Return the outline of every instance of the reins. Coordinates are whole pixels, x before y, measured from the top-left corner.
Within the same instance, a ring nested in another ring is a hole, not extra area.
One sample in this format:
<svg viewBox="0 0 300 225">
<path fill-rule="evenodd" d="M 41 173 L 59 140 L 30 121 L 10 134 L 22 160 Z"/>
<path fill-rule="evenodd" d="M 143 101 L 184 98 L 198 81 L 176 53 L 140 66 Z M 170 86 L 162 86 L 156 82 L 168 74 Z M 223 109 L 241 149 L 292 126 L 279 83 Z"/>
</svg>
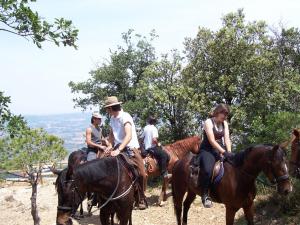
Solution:
<svg viewBox="0 0 300 225">
<path fill-rule="evenodd" d="M 110 196 L 99 208 L 100 209 L 101 209 L 107 205 L 113 198 L 113 197 L 115 194 L 119 186 L 120 180 L 120 168 L 119 161 L 118 157 L 116 157 L 117 169 L 117 184 L 114 190 Z"/>
</svg>

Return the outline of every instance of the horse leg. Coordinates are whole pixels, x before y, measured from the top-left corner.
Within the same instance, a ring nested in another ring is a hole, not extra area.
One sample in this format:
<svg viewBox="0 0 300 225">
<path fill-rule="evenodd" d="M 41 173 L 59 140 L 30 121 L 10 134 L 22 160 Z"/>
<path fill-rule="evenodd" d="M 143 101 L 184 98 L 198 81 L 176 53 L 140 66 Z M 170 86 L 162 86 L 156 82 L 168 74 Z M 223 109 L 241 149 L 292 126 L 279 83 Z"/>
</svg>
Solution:
<svg viewBox="0 0 300 225">
<path fill-rule="evenodd" d="M 233 225 L 234 221 L 234 218 L 237 211 L 237 209 L 235 208 L 230 207 L 226 206 L 226 225 Z"/>
<path fill-rule="evenodd" d="M 162 187 L 158 202 L 158 205 L 162 206 L 162 201 L 165 201 L 166 191 L 166 180 L 164 177 Z"/>
<path fill-rule="evenodd" d="M 120 220 L 119 225 L 128 225 L 128 222 L 130 225 L 131 221 L 131 214 L 130 210 L 126 210 L 125 212 L 120 213 L 118 217 L 119 217 Z"/>
<path fill-rule="evenodd" d="M 192 203 L 195 199 L 196 198 L 196 194 L 190 191 L 189 190 L 186 198 L 183 204 L 184 207 L 183 212 L 183 223 L 181 224 L 185 225 L 187 224 L 187 220 L 188 214 L 189 209 Z"/>
<path fill-rule="evenodd" d="M 83 218 L 83 205 L 81 201 L 80 206 L 80 217 Z"/>
<path fill-rule="evenodd" d="M 100 224 L 103 225 L 107 225 L 109 224 L 109 220 L 110 214 L 111 213 L 107 212 L 108 211 L 104 208 L 100 210 Z"/>
<path fill-rule="evenodd" d="M 254 225 L 253 219 L 254 217 L 254 211 L 253 202 L 250 202 L 252 203 L 248 205 L 243 207 L 243 209 L 246 219 L 248 223 L 248 225 Z"/>
<path fill-rule="evenodd" d="M 129 225 L 132 225 L 132 211 L 131 209 L 129 220 Z"/>
<path fill-rule="evenodd" d="M 112 225 L 114 225 L 114 217 L 115 213 L 114 212 L 110 214 L 110 216 L 111 222 L 110 220 L 111 224 Z"/>
</svg>

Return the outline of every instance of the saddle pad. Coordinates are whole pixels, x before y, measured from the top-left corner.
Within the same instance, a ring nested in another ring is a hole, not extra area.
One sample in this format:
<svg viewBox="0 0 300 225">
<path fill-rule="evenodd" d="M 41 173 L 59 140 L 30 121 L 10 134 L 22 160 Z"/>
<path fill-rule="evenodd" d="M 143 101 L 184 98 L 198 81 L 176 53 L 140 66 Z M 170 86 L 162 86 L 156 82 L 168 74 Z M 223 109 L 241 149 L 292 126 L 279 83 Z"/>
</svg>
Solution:
<svg viewBox="0 0 300 225">
<path fill-rule="evenodd" d="M 220 167 L 219 171 L 215 176 L 213 179 L 213 184 L 215 185 L 219 184 L 222 179 L 224 175 L 224 167 L 223 162 L 220 162 Z"/>
</svg>

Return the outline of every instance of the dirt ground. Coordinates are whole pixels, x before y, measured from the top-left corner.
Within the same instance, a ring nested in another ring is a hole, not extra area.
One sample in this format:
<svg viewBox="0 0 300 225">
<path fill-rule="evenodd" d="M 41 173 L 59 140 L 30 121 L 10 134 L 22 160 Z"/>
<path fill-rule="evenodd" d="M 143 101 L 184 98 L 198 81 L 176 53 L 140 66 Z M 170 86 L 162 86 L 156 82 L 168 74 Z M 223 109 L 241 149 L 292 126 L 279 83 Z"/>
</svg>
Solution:
<svg viewBox="0 0 300 225">
<path fill-rule="evenodd" d="M 27 185 L 22 185 L 6 185 L 0 188 L 0 225 L 29 225 L 33 224 L 30 212 L 30 203 L 31 187 Z M 174 225 L 176 222 L 173 208 L 172 197 L 169 197 L 165 205 L 162 207 L 156 205 L 157 199 L 158 199 L 159 189 L 155 188 L 150 190 L 146 193 L 150 207 L 147 209 L 142 211 L 136 210 L 133 213 L 133 225 Z M 38 189 L 38 201 L 39 213 L 42 225 L 54 225 L 55 223 L 57 202 L 57 195 L 53 183 L 54 180 L 49 180 L 40 185 Z M 201 206 L 199 197 L 197 197 L 190 210 L 189 215 L 188 224 L 191 225 L 207 224 L 214 225 L 225 224 L 225 209 L 223 205 L 215 203 L 213 208 L 209 209 L 206 209 Z M 86 217 L 78 221 L 73 220 L 74 224 L 91 225 L 100 224 L 99 219 L 99 211 L 94 208 L 92 217 Z M 240 210 L 236 216 L 238 218 L 244 214 Z"/>
</svg>

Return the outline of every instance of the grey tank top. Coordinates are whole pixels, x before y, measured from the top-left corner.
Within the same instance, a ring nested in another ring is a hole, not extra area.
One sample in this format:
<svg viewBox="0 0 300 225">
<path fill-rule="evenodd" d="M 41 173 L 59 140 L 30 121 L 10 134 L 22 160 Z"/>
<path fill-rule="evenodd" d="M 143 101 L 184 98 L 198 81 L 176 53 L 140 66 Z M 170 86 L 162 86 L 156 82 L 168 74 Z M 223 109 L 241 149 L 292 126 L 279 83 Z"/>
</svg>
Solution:
<svg viewBox="0 0 300 225">
<path fill-rule="evenodd" d="M 89 127 L 92 129 L 91 138 L 92 142 L 97 143 L 95 144 L 100 144 L 101 142 L 102 135 L 102 131 L 100 127 L 97 128 L 92 125 Z"/>
</svg>

